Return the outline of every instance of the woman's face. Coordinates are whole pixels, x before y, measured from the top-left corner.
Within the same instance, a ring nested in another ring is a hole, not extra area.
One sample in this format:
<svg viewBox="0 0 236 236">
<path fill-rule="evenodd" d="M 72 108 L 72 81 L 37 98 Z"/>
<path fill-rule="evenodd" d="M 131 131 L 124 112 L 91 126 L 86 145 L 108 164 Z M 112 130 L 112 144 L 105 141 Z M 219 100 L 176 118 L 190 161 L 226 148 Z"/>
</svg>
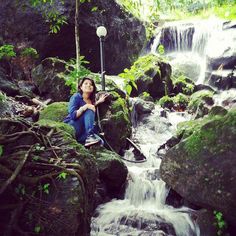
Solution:
<svg viewBox="0 0 236 236">
<path fill-rule="evenodd" d="M 85 79 L 80 88 L 81 89 L 83 93 L 92 93 L 94 91 L 94 87 L 91 81 L 87 79 Z"/>
</svg>

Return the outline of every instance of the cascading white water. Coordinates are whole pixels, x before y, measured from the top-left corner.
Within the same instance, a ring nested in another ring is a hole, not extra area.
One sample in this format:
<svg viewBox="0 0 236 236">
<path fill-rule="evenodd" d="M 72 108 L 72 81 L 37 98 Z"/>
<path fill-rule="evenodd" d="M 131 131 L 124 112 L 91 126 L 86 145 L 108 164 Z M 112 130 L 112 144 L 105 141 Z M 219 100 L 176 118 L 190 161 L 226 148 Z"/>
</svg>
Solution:
<svg viewBox="0 0 236 236">
<path fill-rule="evenodd" d="M 98 207 L 96 217 L 92 218 L 91 230 L 91 236 L 103 236 L 107 235 L 124 236 L 161 236 L 166 235 L 189 236 L 196 236 L 200 235 L 198 227 L 193 222 L 190 216 L 192 210 L 184 207 L 178 209 L 165 204 L 166 198 L 169 190 L 164 182 L 160 179 L 159 170 L 161 159 L 159 154 L 157 154 L 158 148 L 170 138 L 176 130 L 176 126 L 178 122 L 188 119 L 187 114 L 181 113 L 168 113 L 166 118 L 160 116 L 161 107 L 156 106 L 152 114 L 141 121 L 133 131 L 135 140 L 137 140 L 142 151 L 147 158 L 146 162 L 137 164 L 126 162 L 129 171 L 128 184 L 124 200 L 119 200 L 115 199 L 105 204 Z M 127 150 L 125 158 L 133 159 L 133 151 Z"/>
<path fill-rule="evenodd" d="M 162 27 L 162 34 L 168 27 L 168 34 L 169 32 L 168 41 L 169 39 L 168 45 L 171 45 L 171 47 L 167 49 L 167 55 L 173 68 L 178 67 L 182 69 L 190 66 L 191 76 L 187 73 L 187 75 L 194 80 L 197 84 L 201 84 L 205 82 L 205 75 L 207 68 L 207 64 L 206 59 L 208 55 L 212 54 L 212 52 L 217 52 L 220 50 L 220 46 L 226 48 L 222 41 L 219 45 L 219 39 L 223 29 L 223 20 L 218 19 L 213 17 L 207 20 L 199 20 L 187 22 L 183 22 L 183 21 L 164 24 Z M 158 45 L 161 43 L 161 33 L 158 33 L 151 48 L 151 53 L 156 53 Z M 225 43 L 230 45 L 229 42 L 225 42 Z"/>
</svg>

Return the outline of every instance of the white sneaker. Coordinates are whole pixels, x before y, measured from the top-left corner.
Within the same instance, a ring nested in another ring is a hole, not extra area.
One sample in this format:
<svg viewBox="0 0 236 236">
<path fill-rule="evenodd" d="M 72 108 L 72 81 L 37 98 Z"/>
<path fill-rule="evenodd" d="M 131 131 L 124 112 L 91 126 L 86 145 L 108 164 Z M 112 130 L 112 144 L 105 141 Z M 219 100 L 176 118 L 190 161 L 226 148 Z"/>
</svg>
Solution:
<svg viewBox="0 0 236 236">
<path fill-rule="evenodd" d="M 97 137 L 95 136 L 97 135 L 92 134 L 88 136 L 85 142 L 85 145 L 83 146 L 88 147 L 95 144 L 99 143 L 101 140 Z"/>
</svg>

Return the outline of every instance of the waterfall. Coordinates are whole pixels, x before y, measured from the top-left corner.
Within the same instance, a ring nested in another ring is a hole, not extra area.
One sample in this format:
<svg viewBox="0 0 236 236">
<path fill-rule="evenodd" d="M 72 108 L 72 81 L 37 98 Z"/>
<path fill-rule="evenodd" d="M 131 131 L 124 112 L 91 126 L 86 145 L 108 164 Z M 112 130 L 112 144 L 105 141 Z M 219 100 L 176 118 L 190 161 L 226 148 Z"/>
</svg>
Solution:
<svg viewBox="0 0 236 236">
<path fill-rule="evenodd" d="M 198 227 L 193 222 L 191 218 L 193 211 L 185 207 L 177 208 L 165 204 L 169 190 L 165 183 L 160 178 L 159 169 L 161 161 L 161 156 L 157 149 L 170 138 L 176 130 L 176 126 L 179 122 L 190 118 L 186 113 L 168 113 L 166 118 L 160 116 L 162 108 L 157 105 L 151 115 L 147 116 L 133 128 L 133 137 L 138 143 L 142 151 L 147 158 L 146 163 L 126 163 L 129 171 L 128 181 L 128 185 L 126 189 L 124 200 L 113 199 L 111 202 L 98 206 L 96 216 L 92 218 L 91 230 L 91 236 L 102 236 L 109 235 L 122 236 L 155 235 L 159 236 L 164 235 L 191 236 L 196 236 L 200 235 Z M 126 159 L 133 159 L 133 152 L 129 149 L 125 155 Z"/>
<path fill-rule="evenodd" d="M 157 53 L 157 47 L 161 44 L 165 46 L 166 55 L 170 62 L 173 68 L 178 67 L 184 70 L 188 70 L 182 68 L 187 67 L 193 73 L 192 75 L 187 72 L 186 75 L 194 80 L 198 84 L 206 83 L 206 73 L 208 69 L 207 66 L 207 57 L 213 53 L 219 53 L 220 47 L 222 44 L 225 49 L 225 43 L 224 46 L 222 41 L 219 45 L 220 36 L 222 35 L 224 21 L 216 18 L 211 18 L 207 20 L 198 20 L 187 22 L 183 21 L 175 22 L 171 22 L 164 24 L 157 35 L 151 48 L 152 53 Z M 191 65 L 195 65 L 192 71 L 191 69 Z M 230 46 L 230 42 L 224 42 L 229 44 Z"/>
</svg>

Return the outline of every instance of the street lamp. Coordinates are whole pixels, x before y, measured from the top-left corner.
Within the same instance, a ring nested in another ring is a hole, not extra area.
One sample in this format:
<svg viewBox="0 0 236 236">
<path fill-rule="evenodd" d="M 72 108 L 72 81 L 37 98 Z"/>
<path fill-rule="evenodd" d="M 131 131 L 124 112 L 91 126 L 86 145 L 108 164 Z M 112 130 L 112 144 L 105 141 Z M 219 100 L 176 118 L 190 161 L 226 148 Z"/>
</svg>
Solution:
<svg viewBox="0 0 236 236">
<path fill-rule="evenodd" d="M 105 65 L 104 54 L 104 43 L 105 39 L 104 41 L 106 34 L 107 36 L 107 31 L 105 27 L 103 26 L 99 26 L 96 31 L 97 36 L 99 37 L 100 45 L 100 52 L 101 68 L 101 80 L 102 90 L 105 91 L 105 73 L 104 69 Z"/>
</svg>

